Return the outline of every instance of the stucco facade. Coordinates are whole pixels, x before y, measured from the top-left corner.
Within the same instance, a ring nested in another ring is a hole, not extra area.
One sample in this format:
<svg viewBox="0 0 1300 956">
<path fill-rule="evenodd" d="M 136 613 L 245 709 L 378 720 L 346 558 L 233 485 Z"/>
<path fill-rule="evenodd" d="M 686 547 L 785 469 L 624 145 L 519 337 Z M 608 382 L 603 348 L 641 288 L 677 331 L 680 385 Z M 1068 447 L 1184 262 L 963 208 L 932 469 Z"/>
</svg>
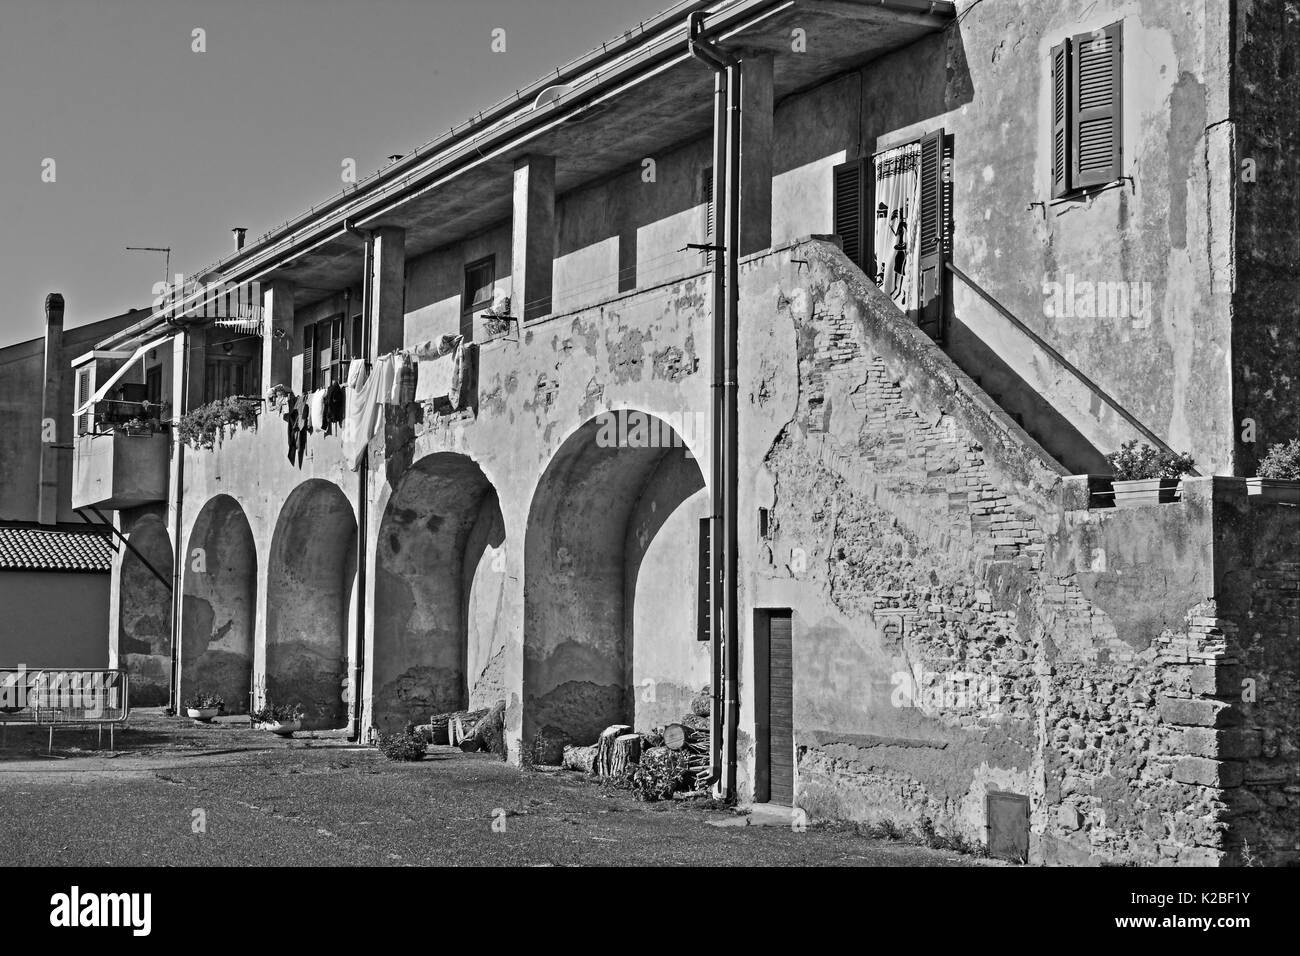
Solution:
<svg viewBox="0 0 1300 956">
<path fill-rule="evenodd" d="M 1295 741 L 1295 567 L 1282 545 L 1296 509 L 1246 495 L 1234 383 L 1246 366 L 1232 343 L 1264 320 L 1235 273 L 1239 142 L 1233 136 L 1232 64 L 1286 5 L 1242 5 L 1237 20 L 1171 3 L 1027 4 L 740 3 L 720 13 L 719 43 L 738 56 L 744 107 L 739 164 L 738 411 L 739 799 L 761 799 L 768 770 L 755 634 L 765 613 L 791 614 L 795 802 L 811 816 L 930 824 L 976 844 L 988 840 L 990 796 L 1026 800 L 1027 859 L 1044 862 L 1238 862 L 1243 840 L 1270 863 L 1296 856 Z M 162 523 L 177 557 L 180 692 L 220 689 L 232 710 L 267 699 L 303 702 L 309 726 L 393 729 L 436 712 L 504 702 L 511 760 L 556 760 L 564 744 L 589 743 L 610 723 L 648 729 L 679 717 L 711 678 L 710 643 L 699 640 L 700 524 L 712 514 L 715 290 L 710 259 L 711 73 L 684 51 L 683 25 L 654 22 L 615 65 L 569 78 L 559 100 L 490 115 L 462 146 L 453 139 L 218 265 L 227 282 L 260 282 L 266 304 L 259 381 L 302 389 L 304 336 L 320 320 L 364 316 L 369 358 L 451 334 L 467 335 L 471 400 L 453 413 L 422 403 L 387 404 L 364 469 L 349 468 L 340 434 L 310 436 L 300 465 L 286 454 L 285 423 L 267 402 L 254 428 L 229 430 L 213 449 L 173 451 L 170 500 L 122 519 Z M 835 212 L 837 167 L 942 128 L 950 146 L 945 328 L 936 342 L 845 255 Z M 1089 194 L 1052 201 L 1050 50 L 1058 40 L 1123 22 L 1123 177 Z M 1179 502 L 1131 510 L 1089 508 L 1088 478 L 1121 442 L 1150 432 L 1198 461 Z M 513 299 L 508 335 L 491 336 L 467 301 L 467 266 L 492 259 L 492 287 Z M 1139 288 L 1124 316 L 1057 307 L 1051 288 Z M 1278 379 L 1267 400 L 1251 401 L 1262 441 L 1290 437 L 1289 380 Z M 1246 702 L 1225 674 L 1245 661 L 1265 694 Z M 171 389 L 202 394 L 176 367 Z M 1224 536 L 1242 523 L 1268 532 Z"/>
</svg>

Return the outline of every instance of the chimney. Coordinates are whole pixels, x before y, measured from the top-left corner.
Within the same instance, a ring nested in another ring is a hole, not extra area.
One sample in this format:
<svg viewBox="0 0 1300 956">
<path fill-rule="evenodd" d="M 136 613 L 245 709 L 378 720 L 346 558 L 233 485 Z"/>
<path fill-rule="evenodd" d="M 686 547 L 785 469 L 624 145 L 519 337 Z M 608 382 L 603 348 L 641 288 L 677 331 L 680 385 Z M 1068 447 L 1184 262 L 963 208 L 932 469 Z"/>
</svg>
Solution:
<svg viewBox="0 0 1300 956">
<path fill-rule="evenodd" d="M 245 235 L 247 231 L 247 227 L 236 227 L 231 230 L 235 234 L 236 251 L 242 250 L 245 243 Z"/>
<path fill-rule="evenodd" d="M 60 293 L 49 293 L 45 301 L 46 324 L 41 425 L 39 434 L 40 459 L 37 521 L 43 525 L 57 525 L 59 505 L 59 438 L 71 434 L 71 421 L 64 421 L 59 411 L 63 367 L 62 358 L 63 344 L 64 298 Z"/>
</svg>

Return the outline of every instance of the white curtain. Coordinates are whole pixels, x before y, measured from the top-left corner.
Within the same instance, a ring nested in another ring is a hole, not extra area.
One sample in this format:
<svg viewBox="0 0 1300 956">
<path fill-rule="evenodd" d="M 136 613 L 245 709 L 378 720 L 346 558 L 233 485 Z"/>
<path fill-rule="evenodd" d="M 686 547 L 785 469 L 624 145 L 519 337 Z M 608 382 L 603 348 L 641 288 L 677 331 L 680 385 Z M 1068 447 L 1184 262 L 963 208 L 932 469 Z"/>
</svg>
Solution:
<svg viewBox="0 0 1300 956">
<path fill-rule="evenodd" d="M 919 247 L 917 232 L 920 190 L 920 143 L 912 143 L 885 151 L 873 157 L 873 174 L 875 178 L 874 240 L 875 258 L 875 281 L 903 311 L 914 308 L 917 300 L 917 262 Z"/>
</svg>

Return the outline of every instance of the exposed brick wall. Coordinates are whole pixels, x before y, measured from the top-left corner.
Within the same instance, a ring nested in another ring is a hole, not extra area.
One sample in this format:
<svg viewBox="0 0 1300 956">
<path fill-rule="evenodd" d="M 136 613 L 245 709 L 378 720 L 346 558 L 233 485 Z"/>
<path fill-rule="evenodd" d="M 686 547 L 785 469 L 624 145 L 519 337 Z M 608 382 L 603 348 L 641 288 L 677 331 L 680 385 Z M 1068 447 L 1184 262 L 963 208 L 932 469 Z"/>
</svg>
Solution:
<svg viewBox="0 0 1300 956">
<path fill-rule="evenodd" d="M 811 815 L 930 824 L 972 842 L 984 840 L 984 795 L 993 789 L 1027 793 L 1031 802 L 1031 858 L 1042 862 L 1216 864 L 1224 861 L 1233 792 L 1247 776 L 1234 754 L 1251 743 L 1231 728 L 1240 716 L 1228 689 L 1234 626 L 1215 605 L 1211 512 L 1203 496 L 1138 510 L 1072 511 L 1029 494 L 994 459 L 960 412 L 961 394 L 938 402 L 872 327 L 880 308 L 869 289 L 822 278 L 816 265 L 777 301 L 810 300 L 804 315 L 793 314 L 800 356 L 797 410 L 767 452 L 766 467 L 774 477 L 771 578 L 796 577 L 819 591 L 844 623 L 842 636 L 826 621 L 808 621 L 806 640 L 827 642 L 805 650 L 804 662 L 824 651 L 862 679 L 850 702 L 832 701 L 821 679 L 795 680 L 799 802 Z M 912 675 L 916 698 L 905 715 L 888 696 L 880 674 L 891 669 Z M 1289 594 L 1284 570 L 1261 576 L 1259 587 Z M 976 390 L 957 376 L 957 391 Z"/>
</svg>

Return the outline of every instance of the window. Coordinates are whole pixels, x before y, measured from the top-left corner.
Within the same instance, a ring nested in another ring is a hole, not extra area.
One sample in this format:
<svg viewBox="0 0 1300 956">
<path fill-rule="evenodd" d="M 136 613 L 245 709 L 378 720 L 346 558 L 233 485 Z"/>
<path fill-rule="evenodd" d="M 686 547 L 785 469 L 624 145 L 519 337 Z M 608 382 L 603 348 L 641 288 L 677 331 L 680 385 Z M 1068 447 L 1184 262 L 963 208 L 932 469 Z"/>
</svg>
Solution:
<svg viewBox="0 0 1300 956">
<path fill-rule="evenodd" d="M 148 369 L 146 373 L 146 400 L 153 405 L 161 404 L 163 391 L 162 386 L 162 366 L 158 365 Z"/>
<path fill-rule="evenodd" d="M 495 256 L 490 256 L 465 266 L 465 281 L 462 304 L 462 312 L 472 312 L 481 307 L 488 307 L 492 301 L 495 278 Z"/>
<path fill-rule="evenodd" d="M 1120 179 L 1122 171 L 1122 22 L 1117 22 L 1102 29 L 1068 38 L 1051 50 L 1052 102 L 1052 198 L 1066 197 Z"/>
<path fill-rule="evenodd" d="M 221 399 L 248 394 L 246 389 L 248 364 L 246 358 L 240 357 L 208 356 L 205 361 L 204 376 L 205 404 Z"/>
<path fill-rule="evenodd" d="M 833 231 L 840 237 L 845 255 L 871 278 L 935 340 L 942 339 L 946 263 L 950 246 L 952 148 L 942 127 L 911 143 L 836 166 L 833 170 Z M 910 180 L 903 188 L 899 186 L 902 179 Z"/>
<path fill-rule="evenodd" d="M 350 359 L 359 343 L 355 334 L 350 344 L 345 335 L 344 315 L 339 314 L 305 326 L 302 359 L 302 373 L 301 392 L 305 394 L 328 387 L 336 381 L 343 382 L 346 376 L 346 364 Z M 353 332 L 358 332 L 359 323 L 353 321 Z"/>
</svg>

